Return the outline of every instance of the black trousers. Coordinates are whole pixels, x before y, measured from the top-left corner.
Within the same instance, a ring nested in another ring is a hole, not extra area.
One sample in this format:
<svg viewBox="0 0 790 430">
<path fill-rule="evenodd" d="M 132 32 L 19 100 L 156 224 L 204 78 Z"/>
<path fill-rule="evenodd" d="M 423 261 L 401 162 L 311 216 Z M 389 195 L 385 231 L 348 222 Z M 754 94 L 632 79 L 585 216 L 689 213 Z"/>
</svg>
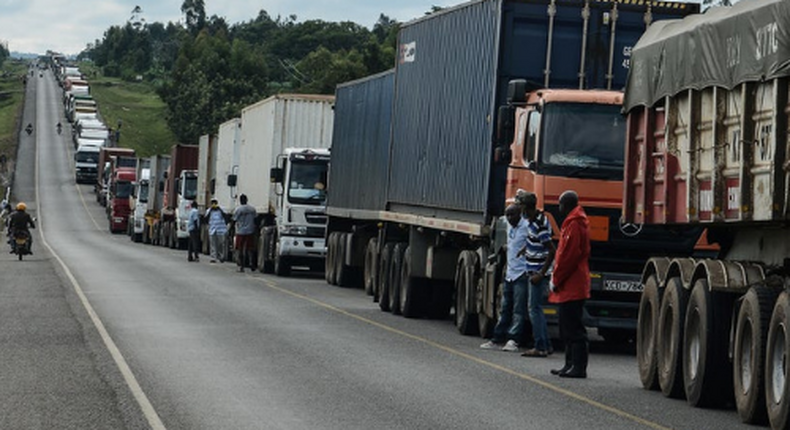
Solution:
<svg viewBox="0 0 790 430">
<path fill-rule="evenodd" d="M 559 322 L 560 336 L 566 346 L 578 342 L 588 343 L 588 338 L 586 329 L 583 323 L 583 309 L 585 300 L 580 300 L 561 303 L 559 306 Z"/>
<path fill-rule="evenodd" d="M 188 258 L 190 259 L 199 257 L 200 249 L 200 230 L 194 230 L 189 232 L 188 249 Z"/>
</svg>

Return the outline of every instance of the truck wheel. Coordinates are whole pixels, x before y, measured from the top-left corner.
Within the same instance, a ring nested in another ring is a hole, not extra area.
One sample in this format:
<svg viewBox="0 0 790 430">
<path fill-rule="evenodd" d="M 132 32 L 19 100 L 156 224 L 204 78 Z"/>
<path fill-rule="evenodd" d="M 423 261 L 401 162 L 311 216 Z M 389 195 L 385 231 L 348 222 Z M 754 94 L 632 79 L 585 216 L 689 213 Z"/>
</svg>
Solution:
<svg viewBox="0 0 790 430">
<path fill-rule="evenodd" d="M 378 261 L 377 249 L 378 247 L 378 242 L 377 238 L 373 238 L 368 241 L 365 254 L 364 265 L 364 290 L 367 295 L 373 296 L 377 284 L 375 275 L 376 273 L 376 265 Z"/>
<path fill-rule="evenodd" d="M 774 307 L 769 326 L 766 354 L 766 372 L 765 376 L 767 413 L 772 430 L 786 428 L 790 422 L 790 384 L 788 384 L 787 361 L 789 355 L 788 346 L 790 346 L 790 296 L 786 291 L 781 293 Z"/>
<path fill-rule="evenodd" d="M 400 315 L 401 313 L 400 293 L 401 285 L 401 273 L 405 249 L 407 248 L 408 244 L 404 243 L 397 243 L 393 249 L 392 257 L 390 261 L 390 266 L 389 275 L 390 279 L 389 286 L 389 290 L 390 312 L 395 315 Z"/>
<path fill-rule="evenodd" d="M 348 278 L 348 267 L 344 263 L 346 251 L 348 233 L 337 233 L 337 243 L 335 259 L 335 269 L 336 285 L 343 287 L 347 286 Z"/>
<path fill-rule="evenodd" d="M 379 289 L 380 294 L 379 301 L 379 306 L 382 311 L 386 312 L 390 311 L 390 300 L 389 296 L 390 290 L 390 279 L 389 275 L 390 265 L 395 244 L 391 243 L 386 243 L 383 248 L 379 264 L 380 270 L 378 278 L 379 278 Z"/>
<path fill-rule="evenodd" d="M 272 254 L 271 250 L 272 246 L 272 235 L 264 231 L 261 236 L 261 244 L 259 256 L 259 267 L 262 273 L 271 274 L 275 272 L 275 266 L 274 262 L 269 258 Z"/>
<path fill-rule="evenodd" d="M 137 243 L 141 243 L 143 240 L 143 234 L 141 233 L 134 233 L 133 232 L 132 237 L 133 242 Z"/>
<path fill-rule="evenodd" d="M 477 255 L 471 251 L 462 251 L 456 266 L 455 285 L 455 289 L 456 299 L 455 303 L 456 325 L 460 333 L 464 335 L 477 335 L 479 331 L 477 315 L 474 311 L 473 301 L 475 298 L 475 292 L 472 286 L 473 280 L 477 278 L 475 271 Z"/>
<path fill-rule="evenodd" d="M 432 281 L 429 290 L 430 298 L 428 308 L 426 312 L 429 318 L 441 320 L 447 320 L 449 317 L 453 301 L 454 281 Z"/>
<path fill-rule="evenodd" d="M 729 336 L 731 319 L 731 308 L 727 302 L 732 302 L 729 294 L 710 292 L 706 278 L 696 280 L 690 296 L 685 319 L 685 333 L 683 347 L 683 372 L 686 397 L 690 405 L 700 407 L 712 407 L 719 406 L 732 399 L 733 392 L 731 367 L 728 357 Z"/>
<path fill-rule="evenodd" d="M 767 420 L 767 413 L 765 401 L 765 362 L 766 342 L 772 312 L 778 294 L 777 290 L 760 285 L 752 287 L 744 297 L 739 310 L 735 328 L 735 340 L 733 354 L 733 376 L 735 401 L 739 415 L 744 423 L 755 424 L 764 424 Z"/>
<path fill-rule="evenodd" d="M 325 259 L 325 279 L 328 284 L 333 285 L 334 283 L 334 261 L 333 261 L 335 250 L 335 243 L 336 232 L 333 232 L 328 235 L 326 243 L 327 243 L 327 253 Z"/>
<path fill-rule="evenodd" d="M 659 385 L 664 396 L 672 398 L 682 398 L 684 391 L 682 367 L 682 341 L 688 296 L 688 292 L 683 286 L 678 276 L 668 280 L 661 302 L 658 323 L 654 331 L 657 335 L 654 354 L 657 359 L 657 373 Z"/>
<path fill-rule="evenodd" d="M 423 296 L 424 287 L 422 278 L 417 278 L 412 276 L 412 262 L 411 249 L 407 246 L 404 252 L 400 274 L 400 306 L 401 314 L 407 318 L 416 318 L 422 316 L 423 313 L 421 307 L 424 303 Z"/>
<path fill-rule="evenodd" d="M 291 272 L 291 266 L 290 262 L 287 257 L 282 257 L 279 255 L 279 251 L 276 251 L 275 259 L 274 264 L 274 270 L 276 275 L 280 277 L 285 277 L 290 276 Z"/>
<path fill-rule="evenodd" d="M 658 281 L 655 275 L 651 275 L 644 284 L 644 289 L 640 301 L 638 313 L 636 350 L 640 380 L 644 388 L 650 390 L 655 390 L 659 388 L 657 373 L 657 356 L 659 348 L 657 341 L 657 332 L 662 290 L 658 288 Z"/>
</svg>

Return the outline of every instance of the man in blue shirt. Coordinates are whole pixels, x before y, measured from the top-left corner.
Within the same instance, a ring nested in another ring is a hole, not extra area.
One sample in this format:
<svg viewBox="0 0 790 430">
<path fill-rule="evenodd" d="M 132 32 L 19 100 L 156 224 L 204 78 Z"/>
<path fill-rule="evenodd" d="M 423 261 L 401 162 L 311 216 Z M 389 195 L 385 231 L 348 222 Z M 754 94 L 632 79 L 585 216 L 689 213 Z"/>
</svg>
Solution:
<svg viewBox="0 0 790 430">
<path fill-rule="evenodd" d="M 528 289 L 527 263 L 523 251 L 527 244 L 528 231 L 527 227 L 528 223 L 521 215 L 521 208 L 516 205 L 509 205 L 505 211 L 505 215 L 508 222 L 507 259 L 507 268 L 502 296 L 500 314 L 498 321 L 494 329 L 493 338 L 480 346 L 484 349 L 495 349 L 505 342 L 501 349 L 508 352 L 517 352 L 524 327 Z"/>
<path fill-rule="evenodd" d="M 529 283 L 529 291 L 528 308 L 533 331 L 534 347 L 521 355 L 531 357 L 546 357 L 552 350 L 548 333 L 547 324 L 542 306 L 544 298 L 548 291 L 548 273 L 552 265 L 556 250 L 552 238 L 552 230 L 548 219 L 545 214 L 537 209 L 537 198 L 535 194 L 524 191 L 517 194 L 516 200 L 522 208 L 527 222 L 528 235 L 526 247 L 523 251 L 526 258 L 527 271 Z"/>
<path fill-rule="evenodd" d="M 188 261 L 192 261 L 199 262 L 200 238 L 200 219 L 198 209 L 197 201 L 192 201 L 187 226 L 187 230 L 189 235 L 188 246 Z"/>
</svg>

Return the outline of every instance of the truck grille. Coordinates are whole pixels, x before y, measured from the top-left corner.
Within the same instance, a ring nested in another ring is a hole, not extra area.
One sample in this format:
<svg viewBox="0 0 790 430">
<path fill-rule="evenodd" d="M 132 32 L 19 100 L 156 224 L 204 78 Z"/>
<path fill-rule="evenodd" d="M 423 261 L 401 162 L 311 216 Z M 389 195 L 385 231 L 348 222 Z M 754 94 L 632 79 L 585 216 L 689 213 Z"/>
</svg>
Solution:
<svg viewBox="0 0 790 430">
<path fill-rule="evenodd" d="M 305 213 L 306 220 L 308 223 L 313 224 L 326 224 L 327 222 L 327 218 L 326 214 L 315 214 L 307 213 L 306 215 Z"/>
<path fill-rule="evenodd" d="M 325 233 L 325 228 L 323 227 L 308 227 L 307 230 L 307 237 L 322 238 L 324 237 Z"/>
</svg>

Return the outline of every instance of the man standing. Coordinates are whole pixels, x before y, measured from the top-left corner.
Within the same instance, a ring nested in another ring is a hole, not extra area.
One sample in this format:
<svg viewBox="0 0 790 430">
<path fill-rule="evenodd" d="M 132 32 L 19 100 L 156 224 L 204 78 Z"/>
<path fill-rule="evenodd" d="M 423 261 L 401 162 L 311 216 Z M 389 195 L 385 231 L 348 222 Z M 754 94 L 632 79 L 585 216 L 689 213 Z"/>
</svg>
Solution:
<svg viewBox="0 0 790 430">
<path fill-rule="evenodd" d="M 244 272 L 244 266 L 249 257 L 249 251 L 252 247 L 253 243 L 253 235 L 255 231 L 255 222 L 256 212 L 254 208 L 247 204 L 248 200 L 246 194 L 240 194 L 239 199 L 241 205 L 235 209 L 232 220 L 235 227 L 235 242 L 236 258 L 239 268 L 239 272 Z"/>
<path fill-rule="evenodd" d="M 560 196 L 559 205 L 560 214 L 565 217 L 562 227 L 556 258 L 549 301 L 559 304 L 559 319 L 560 333 L 565 346 L 565 366 L 560 369 L 555 369 L 550 372 L 561 377 L 578 378 L 585 378 L 588 361 L 588 338 L 582 319 L 585 300 L 590 298 L 590 275 L 588 259 L 590 254 L 589 221 L 584 211 L 578 204 L 578 195 L 572 191 L 566 191 Z"/>
<path fill-rule="evenodd" d="M 499 319 L 494 329 L 493 338 L 480 346 L 484 349 L 497 349 L 507 338 L 507 342 L 501 349 L 508 352 L 517 352 L 519 347 L 518 343 L 522 335 L 526 311 L 526 303 L 528 291 L 527 267 L 523 252 L 527 242 L 527 222 L 521 215 L 521 211 L 518 205 L 511 205 L 506 208 L 505 214 L 508 224 L 507 257 L 507 271 L 503 289 Z"/>
<path fill-rule="evenodd" d="M 517 195 L 517 201 L 522 206 L 527 222 L 527 229 L 528 233 L 526 247 L 523 251 L 526 258 L 527 274 L 529 282 L 529 291 L 528 308 L 533 331 L 534 347 L 521 355 L 531 357 L 547 357 L 552 350 L 546 320 L 542 306 L 545 294 L 548 288 L 548 280 L 546 276 L 552 265 L 556 249 L 552 240 L 552 231 L 551 226 L 545 214 L 537 209 L 537 197 L 534 193 L 525 192 Z"/>
<path fill-rule="evenodd" d="M 225 240 L 227 233 L 227 227 L 225 218 L 225 214 L 222 209 L 218 206 L 218 201 L 212 198 L 210 207 L 206 215 L 208 226 L 211 262 L 214 263 L 218 260 L 223 263 L 227 247 Z"/>
<path fill-rule="evenodd" d="M 187 230 L 189 235 L 188 244 L 188 261 L 193 262 L 191 261 L 199 262 L 200 238 L 200 221 L 197 202 L 192 200 L 187 226 Z"/>
</svg>

